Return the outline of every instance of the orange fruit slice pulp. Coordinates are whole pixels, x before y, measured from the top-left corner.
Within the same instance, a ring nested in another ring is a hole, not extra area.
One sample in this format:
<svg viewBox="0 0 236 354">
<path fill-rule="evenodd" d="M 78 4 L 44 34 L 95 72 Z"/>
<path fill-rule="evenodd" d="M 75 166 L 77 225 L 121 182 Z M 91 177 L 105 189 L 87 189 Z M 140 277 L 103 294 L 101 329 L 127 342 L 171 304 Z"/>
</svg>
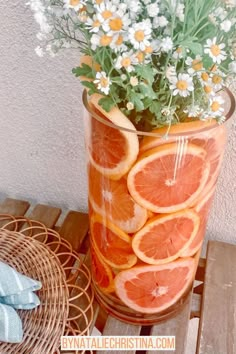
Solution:
<svg viewBox="0 0 236 354">
<path fill-rule="evenodd" d="M 139 144 L 137 134 L 135 133 L 136 130 L 134 126 L 131 122 L 119 109 L 114 106 L 108 114 L 98 103 L 103 96 L 97 94 L 93 94 L 90 100 L 90 104 L 93 110 L 101 120 L 96 119 L 95 117 L 91 117 L 91 126 L 86 133 L 86 142 L 88 149 L 91 163 L 104 175 L 113 179 L 118 179 L 127 173 L 137 157 L 139 150 Z M 115 124 L 127 129 L 131 129 L 134 133 L 131 133 L 124 130 L 118 129 L 113 125 Z"/>
<path fill-rule="evenodd" d="M 89 181 L 89 199 L 92 206 L 95 211 L 107 218 L 124 231 L 128 233 L 133 233 L 139 230 L 143 226 L 147 219 L 147 210 L 136 203 L 129 193 L 127 186 L 127 181 L 123 176 L 119 181 L 111 180 L 103 175 L 90 164 L 88 169 Z"/>
<path fill-rule="evenodd" d="M 190 243 L 195 237 L 199 228 L 199 217 L 194 211 L 186 209 L 176 213 L 158 216 L 151 220 L 138 232 L 133 236 L 132 245 L 133 249 L 138 258 L 144 262 L 150 264 L 161 264 L 170 262 L 179 257 L 182 251 L 187 248 Z"/>
<path fill-rule="evenodd" d="M 106 219 L 96 213 L 91 219 L 91 236 L 93 241 L 95 252 L 98 251 L 102 258 L 104 262 L 113 267 L 119 269 L 124 269 L 129 268 L 136 264 L 137 260 L 136 256 L 133 252 L 131 244 L 131 238 L 125 233 L 115 225 Z"/>
<path fill-rule="evenodd" d="M 209 171 L 210 167 L 205 160 L 206 156 L 205 150 L 195 145 L 182 141 L 183 142 L 162 145 L 148 151 L 141 156 L 137 163 L 133 166 L 128 175 L 127 182 L 130 193 L 136 202 L 147 209 L 157 213 L 166 213 L 175 212 L 189 207 L 202 191 L 205 185 L 209 175 Z"/>
<path fill-rule="evenodd" d="M 115 277 L 115 289 L 118 296 L 127 306 L 138 312 L 149 314 L 161 312 L 175 303 L 185 292 L 192 283 L 195 273 L 196 263 L 193 258 L 186 258 L 166 264 L 160 265 L 138 266 L 128 270 L 122 271 Z"/>
</svg>

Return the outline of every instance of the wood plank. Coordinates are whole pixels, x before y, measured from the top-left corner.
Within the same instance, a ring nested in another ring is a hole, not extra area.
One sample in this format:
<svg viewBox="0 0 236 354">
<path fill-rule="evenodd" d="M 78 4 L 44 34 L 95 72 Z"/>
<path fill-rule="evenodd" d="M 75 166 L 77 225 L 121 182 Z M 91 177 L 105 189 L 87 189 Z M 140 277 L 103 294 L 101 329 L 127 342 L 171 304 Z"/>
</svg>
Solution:
<svg viewBox="0 0 236 354">
<path fill-rule="evenodd" d="M 235 335 L 236 331 L 236 307 L 236 261 L 236 246 L 222 242 L 216 241 L 208 241 L 207 258 L 205 278 L 205 283 L 203 293 L 201 314 L 199 326 L 199 331 L 197 347 L 197 354 L 211 354 L 220 353 L 235 354 L 236 350 L 236 339 Z"/>
<path fill-rule="evenodd" d="M 0 213 L 6 214 L 10 214 L 15 216 L 24 215 L 28 209 L 30 205 L 31 204 L 27 201 L 19 200 L 10 198 L 6 198 L 3 202 L 0 203 Z"/>
<path fill-rule="evenodd" d="M 110 336 L 120 335 L 129 336 L 137 336 L 140 334 L 142 326 L 127 324 L 116 319 L 109 315 L 103 331 L 103 335 Z M 126 350 L 122 351 L 118 350 L 114 350 L 116 351 L 112 351 L 112 354 L 135 354 L 136 352 L 135 350 L 131 350 L 127 351 Z M 104 354 L 108 353 L 107 352 L 107 351 L 99 351 L 99 353 Z"/>
<path fill-rule="evenodd" d="M 53 228 L 57 221 L 61 213 L 61 209 L 59 209 L 59 208 L 41 204 L 37 204 L 39 205 L 36 205 L 29 215 L 27 215 L 28 218 L 34 220 L 38 221 L 42 223 L 48 228 Z"/>
<path fill-rule="evenodd" d="M 150 335 L 158 336 L 159 335 L 175 336 L 176 350 L 174 351 L 168 351 L 168 353 L 183 354 L 185 353 L 185 349 L 188 330 L 189 321 L 190 317 L 191 301 L 192 293 L 190 292 L 182 309 L 176 316 L 166 321 L 156 325 L 152 327 Z M 166 354 L 166 351 L 157 351 L 161 354 Z M 147 354 L 153 354 L 153 351 L 147 351 Z"/>
<path fill-rule="evenodd" d="M 89 224 L 88 214 L 75 211 L 70 211 L 66 216 L 64 221 L 60 229 L 59 230 L 60 235 L 70 242 L 72 246 L 75 251 L 79 252 L 83 239 L 84 239 L 88 232 Z"/>
<path fill-rule="evenodd" d="M 196 318 L 194 317 L 200 318 L 201 304 L 202 297 L 201 295 L 196 293 L 197 294 L 193 293 L 192 296 L 191 307 L 191 311 L 190 318 Z"/>
</svg>

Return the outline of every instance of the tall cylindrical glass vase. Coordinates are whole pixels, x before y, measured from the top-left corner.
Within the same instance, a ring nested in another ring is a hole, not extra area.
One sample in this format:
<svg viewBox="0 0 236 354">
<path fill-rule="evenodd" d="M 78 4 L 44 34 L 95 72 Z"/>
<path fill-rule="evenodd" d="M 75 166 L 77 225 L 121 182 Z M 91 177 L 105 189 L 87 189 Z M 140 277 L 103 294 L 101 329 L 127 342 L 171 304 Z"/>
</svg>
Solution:
<svg viewBox="0 0 236 354">
<path fill-rule="evenodd" d="M 205 121 L 193 120 L 147 132 L 137 131 L 128 119 L 117 107 L 108 112 L 104 111 L 99 105 L 100 96 L 95 94 L 90 101 L 85 91 L 83 95 L 87 159 L 89 201 L 91 265 L 93 284 L 98 301 L 110 314 L 124 321 L 136 324 L 152 324 L 165 319 L 178 312 L 192 287 L 206 227 L 207 220 L 221 165 L 226 141 L 226 124 L 219 125 L 214 119 Z M 226 118 L 230 117 L 234 110 L 234 99 L 230 91 L 223 93 L 227 98 Z"/>
</svg>

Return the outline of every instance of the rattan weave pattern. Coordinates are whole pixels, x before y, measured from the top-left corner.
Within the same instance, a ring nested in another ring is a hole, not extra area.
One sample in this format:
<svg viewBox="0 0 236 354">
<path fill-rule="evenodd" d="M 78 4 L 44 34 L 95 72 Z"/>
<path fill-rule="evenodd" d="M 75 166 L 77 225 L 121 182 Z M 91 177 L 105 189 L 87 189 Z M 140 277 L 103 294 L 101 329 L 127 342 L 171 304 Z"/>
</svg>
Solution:
<svg viewBox="0 0 236 354">
<path fill-rule="evenodd" d="M 18 311 L 23 323 L 24 333 L 23 343 L 17 344 L 0 343 L 0 354 L 48 354 L 61 353 L 60 348 L 60 337 L 63 335 L 88 335 L 90 326 L 93 319 L 93 293 L 90 287 L 91 281 L 91 276 L 87 267 L 83 262 L 78 254 L 73 251 L 69 242 L 61 238 L 59 234 L 54 230 L 46 228 L 42 223 L 23 217 L 16 218 L 11 215 L 0 214 L 0 260 L 5 262 L 20 272 L 42 282 L 43 286 L 38 293 L 41 303 L 39 307 L 31 311 Z"/>
</svg>

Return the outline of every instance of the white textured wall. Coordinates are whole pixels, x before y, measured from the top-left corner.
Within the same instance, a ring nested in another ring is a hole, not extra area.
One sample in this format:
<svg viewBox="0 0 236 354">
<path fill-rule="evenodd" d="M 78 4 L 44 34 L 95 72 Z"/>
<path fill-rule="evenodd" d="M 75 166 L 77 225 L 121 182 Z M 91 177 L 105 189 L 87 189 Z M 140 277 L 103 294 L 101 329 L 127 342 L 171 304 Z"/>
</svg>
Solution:
<svg viewBox="0 0 236 354">
<path fill-rule="evenodd" d="M 85 210 L 87 206 L 87 198 L 83 140 L 83 125 L 81 113 L 82 107 L 80 99 L 81 93 L 81 86 L 71 73 L 71 68 L 79 62 L 79 54 L 75 52 L 65 52 L 58 57 L 53 59 L 49 57 L 40 58 L 35 55 L 34 50 L 38 43 L 35 37 L 37 26 L 34 22 L 31 12 L 24 4 L 24 0 L 15 0 L 10 2 L 0 1 L 0 138 L 0 197 L 9 196 L 28 199 L 39 202 L 59 205 L 63 207 Z M 208 228 L 208 238 L 226 239 L 235 242 L 236 228 L 236 125 L 234 125 L 230 134 L 223 169 L 220 178 Z"/>
</svg>

